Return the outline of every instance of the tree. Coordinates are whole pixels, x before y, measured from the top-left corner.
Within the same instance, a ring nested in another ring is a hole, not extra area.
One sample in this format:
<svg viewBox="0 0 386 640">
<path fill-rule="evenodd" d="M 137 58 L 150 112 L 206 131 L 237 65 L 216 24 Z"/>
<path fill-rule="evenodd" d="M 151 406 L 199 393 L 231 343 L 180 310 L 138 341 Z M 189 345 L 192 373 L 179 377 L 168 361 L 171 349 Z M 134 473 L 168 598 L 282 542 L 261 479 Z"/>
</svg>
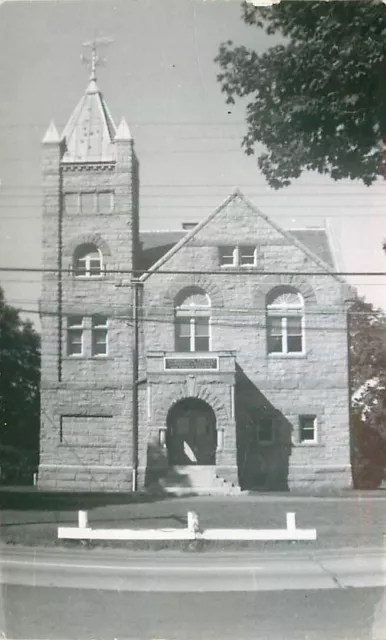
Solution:
<svg viewBox="0 0 386 640">
<path fill-rule="evenodd" d="M 29 321 L 25 322 L 21 320 L 18 310 L 6 303 L 3 291 L 0 286 L 0 467 L 13 466 L 16 460 L 28 459 L 32 465 L 37 465 L 39 448 L 40 402 L 40 338 Z"/>
<path fill-rule="evenodd" d="M 354 486 L 362 488 L 376 488 L 384 478 L 386 466 L 386 314 L 363 300 L 359 299 L 350 309 L 349 316 L 350 364 L 351 420 L 352 461 Z"/>
<path fill-rule="evenodd" d="M 362 1 L 344 1 L 320 2 L 308 1 L 283 2 L 263 9 L 245 1 L 242 6 L 242 17 L 245 23 L 281 40 L 281 44 L 274 44 L 264 53 L 260 55 L 244 46 L 234 46 L 231 40 L 221 45 L 216 60 L 221 70 L 217 77 L 228 103 L 235 103 L 236 98 L 247 98 L 246 115 L 247 132 L 242 143 L 247 154 L 255 153 L 255 143 L 261 143 L 266 148 L 258 157 L 258 164 L 270 186 L 277 189 L 288 185 L 306 170 L 313 170 L 337 180 L 345 178 L 362 180 L 366 185 L 372 184 L 383 171 L 383 143 L 386 139 L 386 7 L 382 2 Z"/>
</svg>

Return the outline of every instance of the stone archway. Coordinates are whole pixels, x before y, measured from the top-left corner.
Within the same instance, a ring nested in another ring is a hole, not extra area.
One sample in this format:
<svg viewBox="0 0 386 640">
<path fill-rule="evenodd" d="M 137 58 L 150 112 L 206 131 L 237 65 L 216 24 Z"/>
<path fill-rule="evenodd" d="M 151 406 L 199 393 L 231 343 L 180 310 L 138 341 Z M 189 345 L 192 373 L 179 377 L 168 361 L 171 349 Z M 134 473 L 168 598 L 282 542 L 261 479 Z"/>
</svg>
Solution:
<svg viewBox="0 0 386 640">
<path fill-rule="evenodd" d="M 216 427 L 216 416 L 211 406 L 200 398 L 189 397 L 178 401 L 169 410 L 167 418 L 167 441 L 168 461 L 170 466 L 197 465 L 216 465 L 216 457 L 217 436 Z"/>
</svg>

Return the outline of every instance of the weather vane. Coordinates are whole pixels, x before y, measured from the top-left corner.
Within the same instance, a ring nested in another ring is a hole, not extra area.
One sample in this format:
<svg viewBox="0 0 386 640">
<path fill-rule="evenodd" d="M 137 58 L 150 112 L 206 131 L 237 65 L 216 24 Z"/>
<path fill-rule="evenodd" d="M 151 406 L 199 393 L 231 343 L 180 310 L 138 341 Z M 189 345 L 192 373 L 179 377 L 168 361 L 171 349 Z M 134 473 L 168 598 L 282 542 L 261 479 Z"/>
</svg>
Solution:
<svg viewBox="0 0 386 640">
<path fill-rule="evenodd" d="M 81 59 L 84 63 L 89 65 L 90 69 L 90 81 L 96 81 L 96 67 L 100 66 L 106 62 L 106 60 L 100 57 L 97 50 L 99 46 L 108 45 L 114 41 L 110 38 L 102 37 L 104 38 L 95 38 L 92 40 L 82 43 L 82 46 L 85 47 L 91 48 L 91 57 L 87 58 L 84 54 L 81 54 Z"/>
</svg>

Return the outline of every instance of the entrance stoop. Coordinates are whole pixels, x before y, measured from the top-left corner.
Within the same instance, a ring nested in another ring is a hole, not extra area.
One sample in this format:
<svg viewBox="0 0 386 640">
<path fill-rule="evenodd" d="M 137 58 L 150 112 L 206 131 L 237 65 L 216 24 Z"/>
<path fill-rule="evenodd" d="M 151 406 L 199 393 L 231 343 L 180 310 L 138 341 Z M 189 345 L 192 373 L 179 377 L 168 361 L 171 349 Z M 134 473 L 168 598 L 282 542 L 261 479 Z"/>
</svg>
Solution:
<svg viewBox="0 0 386 640">
<path fill-rule="evenodd" d="M 216 473 L 216 466 L 212 465 L 182 465 L 170 467 L 166 476 L 159 479 L 157 487 L 159 491 L 176 495 L 186 495 L 190 494 L 201 495 L 238 495 L 242 493 L 240 487 L 235 485 L 220 477 Z M 150 491 L 153 487 L 149 487 Z"/>
</svg>

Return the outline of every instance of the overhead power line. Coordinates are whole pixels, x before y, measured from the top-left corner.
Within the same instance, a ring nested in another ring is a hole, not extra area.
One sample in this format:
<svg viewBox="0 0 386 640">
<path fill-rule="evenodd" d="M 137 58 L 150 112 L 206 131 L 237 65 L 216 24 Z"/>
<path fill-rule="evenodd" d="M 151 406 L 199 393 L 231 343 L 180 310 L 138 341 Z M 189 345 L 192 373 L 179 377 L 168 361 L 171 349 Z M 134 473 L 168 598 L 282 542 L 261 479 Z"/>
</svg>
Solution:
<svg viewBox="0 0 386 640">
<path fill-rule="evenodd" d="M 275 271 L 259 270 L 255 268 L 249 269 L 245 267 L 239 269 L 230 267 L 219 270 L 166 270 L 161 268 L 151 272 L 151 270 L 144 272 L 139 269 L 128 269 L 108 270 L 105 277 L 101 277 L 97 282 L 108 282 L 108 275 L 111 274 L 133 275 L 139 278 L 142 274 L 153 275 L 207 275 L 238 276 L 254 276 L 258 277 L 265 276 L 337 276 L 344 277 L 353 276 L 386 277 L 386 272 L 354 271 L 298 271 L 285 270 L 287 271 Z M 73 277 L 67 269 L 28 267 L 0 267 L 0 272 L 6 273 L 7 272 L 40 273 L 61 274 L 67 277 Z M 89 282 L 95 281 L 94 277 L 86 281 Z"/>
</svg>

